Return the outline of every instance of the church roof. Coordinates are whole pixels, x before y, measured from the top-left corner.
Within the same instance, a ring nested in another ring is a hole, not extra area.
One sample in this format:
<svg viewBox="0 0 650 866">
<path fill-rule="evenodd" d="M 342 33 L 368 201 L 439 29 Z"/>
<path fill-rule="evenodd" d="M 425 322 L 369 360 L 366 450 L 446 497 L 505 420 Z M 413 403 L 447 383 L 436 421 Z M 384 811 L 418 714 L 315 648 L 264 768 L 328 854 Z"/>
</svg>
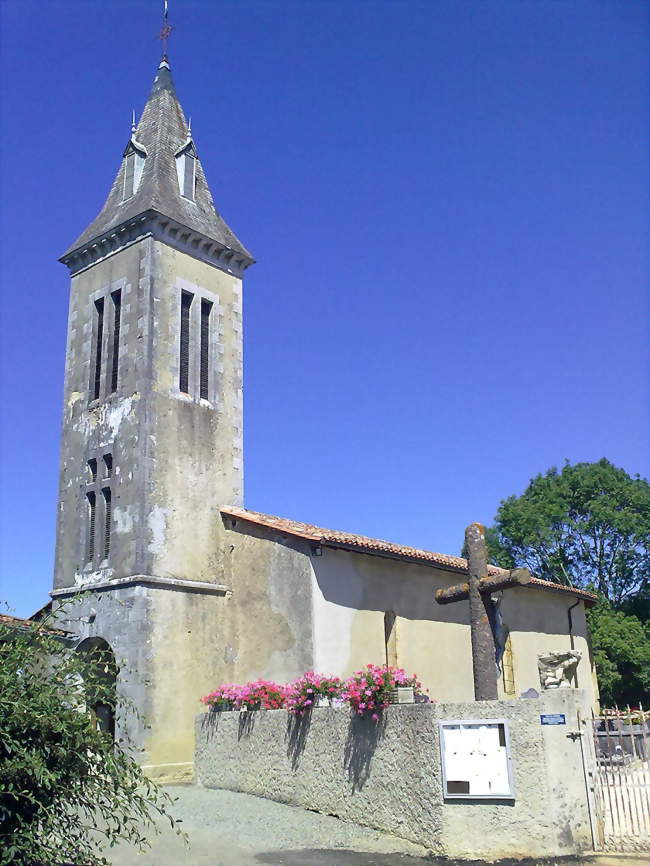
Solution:
<svg viewBox="0 0 650 866">
<path fill-rule="evenodd" d="M 150 95 L 138 124 L 134 129 L 124 155 L 131 149 L 145 157 L 143 170 L 135 193 L 125 200 L 123 196 L 127 160 L 123 159 L 106 201 L 100 213 L 65 253 L 62 259 L 135 217 L 152 211 L 167 217 L 228 249 L 242 255 L 250 265 L 252 256 L 231 230 L 216 210 L 200 161 L 196 159 L 195 201 L 181 196 L 176 164 L 178 153 L 189 147 L 196 153 L 190 130 L 177 97 L 169 65 L 164 58 L 158 69 Z"/>
<path fill-rule="evenodd" d="M 318 545 L 416 562 L 456 572 L 467 573 L 467 560 L 462 557 L 434 552 L 356 534 L 323 528 L 310 524 L 236 507 L 221 508 L 221 513 L 235 519 L 274 530 L 285 535 L 305 540 Z M 527 586 L 556 592 L 567 593 L 593 603 L 597 598 L 596 594 L 533 577 Z M 493 575 L 508 573 L 505 569 L 492 565 L 488 565 L 488 574 Z"/>
</svg>

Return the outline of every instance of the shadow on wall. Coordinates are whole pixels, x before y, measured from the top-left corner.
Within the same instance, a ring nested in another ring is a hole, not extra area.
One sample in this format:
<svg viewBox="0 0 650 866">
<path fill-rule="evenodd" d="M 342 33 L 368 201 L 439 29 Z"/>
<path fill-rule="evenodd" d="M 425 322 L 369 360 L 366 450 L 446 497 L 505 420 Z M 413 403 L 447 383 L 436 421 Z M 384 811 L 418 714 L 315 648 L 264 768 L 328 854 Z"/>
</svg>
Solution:
<svg viewBox="0 0 650 866">
<path fill-rule="evenodd" d="M 382 712 L 378 721 L 369 720 L 355 714 L 351 717 L 344 752 L 344 764 L 352 789 L 352 793 L 362 789 L 369 777 L 371 763 L 378 744 L 385 734 L 386 720 Z"/>
<path fill-rule="evenodd" d="M 201 729 L 205 736 L 207 742 L 211 741 L 218 733 L 220 718 L 223 713 L 227 713 L 230 716 L 234 712 L 229 708 L 219 708 L 211 707 L 203 717 L 201 723 Z M 253 711 L 242 709 L 238 714 L 238 741 L 250 735 L 254 728 L 256 720 L 260 712 L 259 710 Z"/>
<path fill-rule="evenodd" d="M 238 741 L 248 736 L 253 730 L 257 719 L 262 711 L 258 710 L 241 709 L 239 713 L 238 738 Z"/>
<path fill-rule="evenodd" d="M 203 717 L 201 721 L 201 731 L 205 736 L 206 742 L 210 742 L 216 735 L 218 731 L 219 723 L 221 712 L 219 709 L 213 707 L 208 710 Z"/>
<path fill-rule="evenodd" d="M 344 753 L 344 765 L 353 793 L 362 789 L 370 775 L 371 762 L 378 744 L 385 734 L 386 720 L 382 714 L 376 722 L 353 713 L 350 719 Z M 287 755 L 290 759 L 292 771 L 298 771 L 303 753 L 304 753 L 311 724 L 312 714 L 311 710 L 300 716 L 290 714 L 288 718 L 285 738 L 287 743 Z"/>
<path fill-rule="evenodd" d="M 286 734 L 285 738 L 287 742 L 287 755 L 291 761 L 291 767 L 294 772 L 298 769 L 302 755 L 304 751 L 311 722 L 311 710 L 301 715 L 295 715 L 290 713 L 288 716 Z"/>
</svg>

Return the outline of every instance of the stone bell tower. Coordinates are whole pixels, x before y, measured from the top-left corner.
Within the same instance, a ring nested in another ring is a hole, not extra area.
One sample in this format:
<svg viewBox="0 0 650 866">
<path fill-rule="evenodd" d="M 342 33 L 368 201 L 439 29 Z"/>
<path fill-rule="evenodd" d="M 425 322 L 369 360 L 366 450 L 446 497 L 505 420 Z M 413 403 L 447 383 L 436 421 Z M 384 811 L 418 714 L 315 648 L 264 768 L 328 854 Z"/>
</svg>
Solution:
<svg viewBox="0 0 650 866">
<path fill-rule="evenodd" d="M 131 676 L 129 690 L 152 726 L 150 737 L 136 732 L 152 765 L 177 765 L 178 748 L 168 744 L 169 704 L 194 657 L 194 677 L 201 679 L 197 656 L 210 658 L 209 629 L 214 629 L 224 600 L 222 523 L 218 518 L 220 506 L 243 504 L 242 426 L 242 275 L 253 259 L 216 211 L 191 131 L 178 101 L 168 61 L 164 56 L 139 123 L 134 126 L 103 210 L 60 259 L 71 271 L 54 588 L 54 602 L 90 589 L 95 600 L 79 602 L 76 620 L 82 637 L 103 638 L 147 686 Z M 203 683 L 195 683 L 191 693 L 195 698 Z"/>
</svg>

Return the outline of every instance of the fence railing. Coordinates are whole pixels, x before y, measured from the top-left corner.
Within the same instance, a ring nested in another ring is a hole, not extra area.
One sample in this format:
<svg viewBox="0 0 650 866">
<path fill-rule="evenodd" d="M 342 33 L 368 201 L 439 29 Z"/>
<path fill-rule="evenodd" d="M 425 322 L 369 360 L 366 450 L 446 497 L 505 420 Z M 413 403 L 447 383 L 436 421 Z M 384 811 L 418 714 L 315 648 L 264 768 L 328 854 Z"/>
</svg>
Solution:
<svg viewBox="0 0 650 866">
<path fill-rule="evenodd" d="M 650 714 L 641 707 L 636 711 L 629 708 L 622 710 L 616 709 L 603 712 L 601 716 L 592 718 L 594 747 L 596 762 L 594 777 L 595 802 L 603 830 L 605 848 L 617 850 L 646 850 L 650 848 Z"/>
</svg>

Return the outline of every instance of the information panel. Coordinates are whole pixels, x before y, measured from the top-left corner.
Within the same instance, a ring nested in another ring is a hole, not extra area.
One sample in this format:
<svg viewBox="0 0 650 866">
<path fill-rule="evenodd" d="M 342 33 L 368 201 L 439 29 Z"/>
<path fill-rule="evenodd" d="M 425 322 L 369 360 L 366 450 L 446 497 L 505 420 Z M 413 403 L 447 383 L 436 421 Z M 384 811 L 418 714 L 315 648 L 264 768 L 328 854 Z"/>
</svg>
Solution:
<svg viewBox="0 0 650 866">
<path fill-rule="evenodd" d="M 489 719 L 485 720 L 457 720 L 440 722 L 440 743 L 444 798 L 515 799 L 512 777 L 512 766 L 507 719 Z"/>
</svg>

